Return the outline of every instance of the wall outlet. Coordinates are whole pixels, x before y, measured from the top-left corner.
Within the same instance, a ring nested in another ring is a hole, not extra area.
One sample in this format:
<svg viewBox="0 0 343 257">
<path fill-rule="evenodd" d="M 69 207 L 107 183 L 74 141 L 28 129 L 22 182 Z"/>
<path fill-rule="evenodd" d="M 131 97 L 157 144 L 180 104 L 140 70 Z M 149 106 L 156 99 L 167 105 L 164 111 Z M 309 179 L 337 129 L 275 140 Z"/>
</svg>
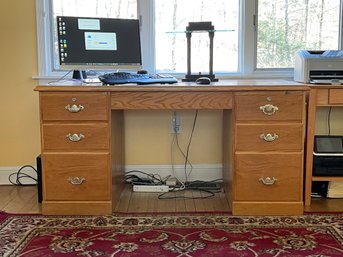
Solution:
<svg viewBox="0 0 343 257">
<path fill-rule="evenodd" d="M 173 112 L 171 122 L 171 133 L 173 134 L 177 134 L 181 132 L 181 119 L 180 115 L 176 112 Z"/>
</svg>

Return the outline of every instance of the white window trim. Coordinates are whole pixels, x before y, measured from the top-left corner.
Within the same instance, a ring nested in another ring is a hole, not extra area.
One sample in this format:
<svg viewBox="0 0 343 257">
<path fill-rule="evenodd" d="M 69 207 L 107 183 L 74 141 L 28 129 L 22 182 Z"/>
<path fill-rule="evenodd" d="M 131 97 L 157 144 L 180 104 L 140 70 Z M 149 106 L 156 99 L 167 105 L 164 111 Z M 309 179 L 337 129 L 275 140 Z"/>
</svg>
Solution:
<svg viewBox="0 0 343 257">
<path fill-rule="evenodd" d="M 239 72 L 227 74 L 216 74 L 217 77 L 222 78 L 278 78 L 293 79 L 293 69 L 256 69 L 256 37 L 254 21 L 257 8 L 257 1 L 245 0 L 240 0 L 240 32 L 239 39 L 240 43 L 239 56 Z M 37 37 L 39 74 L 33 78 L 44 81 L 59 78 L 66 74 L 66 72 L 57 71 L 53 71 L 51 41 L 52 40 L 50 22 L 50 16 L 51 0 L 36 0 Z M 144 69 L 151 73 L 155 72 L 155 62 L 154 21 L 154 0 L 138 0 L 138 16 L 141 22 L 141 32 L 142 58 L 144 65 Z M 341 1 L 340 13 L 341 21 L 340 27 L 339 44 L 343 50 L 343 26 L 342 22 L 343 12 L 343 1 Z M 185 74 L 178 74 L 183 77 Z"/>
<path fill-rule="evenodd" d="M 48 2 L 45 0 L 36 0 L 36 13 L 37 35 L 38 61 L 38 77 L 33 77 L 36 78 L 51 77 L 52 66 L 50 62 L 51 58 L 50 55 L 51 51 L 50 39 L 49 41 L 48 35 L 50 35 L 49 18 Z"/>
<path fill-rule="evenodd" d="M 340 49 L 343 49 L 343 20 L 342 22 L 343 16 L 343 0 L 341 0 L 340 3 L 340 14 L 339 21 L 340 21 L 339 25 L 340 29 L 339 38 L 339 45 Z"/>
<path fill-rule="evenodd" d="M 138 16 L 140 21 L 141 37 L 142 61 L 144 64 L 144 69 L 153 74 L 155 70 L 155 42 L 154 37 L 155 33 L 154 26 L 154 0 L 138 0 Z"/>
</svg>

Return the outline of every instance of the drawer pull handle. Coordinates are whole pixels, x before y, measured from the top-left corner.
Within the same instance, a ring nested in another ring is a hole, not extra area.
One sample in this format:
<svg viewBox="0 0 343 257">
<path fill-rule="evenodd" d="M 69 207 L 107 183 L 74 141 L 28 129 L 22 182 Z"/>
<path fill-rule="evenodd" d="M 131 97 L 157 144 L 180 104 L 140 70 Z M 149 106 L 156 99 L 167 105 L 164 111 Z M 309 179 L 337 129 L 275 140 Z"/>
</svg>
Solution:
<svg viewBox="0 0 343 257">
<path fill-rule="evenodd" d="M 264 114 L 268 115 L 272 115 L 277 111 L 280 109 L 278 107 L 271 104 L 267 104 L 265 105 L 259 107 L 259 108 Z"/>
<path fill-rule="evenodd" d="M 273 135 L 269 133 L 265 134 L 264 133 L 260 135 L 261 136 L 259 137 L 267 142 L 271 142 L 276 140 L 276 138 L 277 140 L 279 136 L 278 135 L 274 133 L 274 135 Z"/>
<path fill-rule="evenodd" d="M 69 177 L 67 180 L 70 184 L 75 185 L 81 185 L 85 180 L 86 182 L 86 179 L 81 177 L 82 178 L 78 177 Z"/>
<path fill-rule="evenodd" d="M 259 181 L 263 183 L 265 185 L 271 185 L 276 184 L 274 183 L 278 180 L 277 179 L 273 177 L 274 178 L 267 177 L 265 178 L 260 178 Z"/>
<path fill-rule="evenodd" d="M 74 142 L 78 142 L 85 138 L 85 137 L 84 135 L 80 133 L 79 135 L 77 134 L 70 134 L 70 133 L 66 136 L 70 141 Z"/>
<path fill-rule="evenodd" d="M 82 105 L 78 105 L 74 104 L 70 106 L 69 103 L 66 107 L 65 105 L 65 109 L 72 113 L 77 113 L 83 110 L 84 108 L 84 106 Z"/>
</svg>

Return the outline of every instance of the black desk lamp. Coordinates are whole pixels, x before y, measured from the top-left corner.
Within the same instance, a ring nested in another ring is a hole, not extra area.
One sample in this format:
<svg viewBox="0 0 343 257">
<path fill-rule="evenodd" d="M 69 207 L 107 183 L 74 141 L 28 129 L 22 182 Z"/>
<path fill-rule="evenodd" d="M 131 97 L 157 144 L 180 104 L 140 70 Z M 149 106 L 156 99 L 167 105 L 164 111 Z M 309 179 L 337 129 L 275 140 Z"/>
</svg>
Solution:
<svg viewBox="0 0 343 257">
<path fill-rule="evenodd" d="M 218 81 L 218 80 L 213 73 L 213 45 L 214 31 L 214 27 L 211 22 L 189 22 L 188 26 L 186 27 L 187 47 L 187 73 L 182 81 L 196 81 L 198 78 L 203 77 L 207 77 L 212 81 Z M 209 74 L 191 74 L 191 40 L 192 32 L 194 32 L 195 31 L 204 31 L 209 33 L 210 42 L 209 55 Z"/>
</svg>

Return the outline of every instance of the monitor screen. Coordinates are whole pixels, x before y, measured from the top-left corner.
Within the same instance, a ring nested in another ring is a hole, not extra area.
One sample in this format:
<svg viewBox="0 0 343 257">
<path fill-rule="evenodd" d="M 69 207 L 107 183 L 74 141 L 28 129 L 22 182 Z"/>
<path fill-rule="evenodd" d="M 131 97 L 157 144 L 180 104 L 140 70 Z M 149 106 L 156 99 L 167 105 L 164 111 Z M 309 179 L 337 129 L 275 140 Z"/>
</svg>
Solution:
<svg viewBox="0 0 343 257">
<path fill-rule="evenodd" d="M 77 17 L 57 16 L 58 49 L 59 51 L 59 61 L 61 69 L 75 70 L 88 69 L 132 69 L 136 70 L 140 69 L 142 64 L 141 55 L 140 35 L 139 26 L 139 21 L 135 19 L 90 18 L 82 17 Z"/>
</svg>

